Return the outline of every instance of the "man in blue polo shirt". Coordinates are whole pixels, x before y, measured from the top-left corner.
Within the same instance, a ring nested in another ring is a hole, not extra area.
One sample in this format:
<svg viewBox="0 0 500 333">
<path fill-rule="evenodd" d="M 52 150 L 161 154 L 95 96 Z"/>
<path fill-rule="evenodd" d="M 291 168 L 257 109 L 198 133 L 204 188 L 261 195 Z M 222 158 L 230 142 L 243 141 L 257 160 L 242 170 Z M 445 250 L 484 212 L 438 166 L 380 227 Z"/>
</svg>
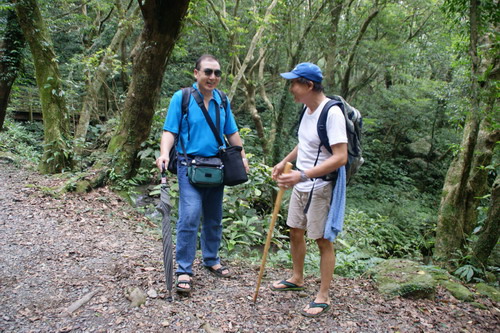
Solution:
<svg viewBox="0 0 500 333">
<path fill-rule="evenodd" d="M 177 293 L 190 293 L 192 286 L 192 280 L 193 272 L 192 267 L 196 252 L 197 236 L 201 217 L 203 221 L 200 239 L 204 266 L 217 277 L 231 277 L 231 272 L 228 268 L 221 265 L 218 253 L 222 237 L 222 203 L 224 186 L 210 187 L 196 187 L 190 183 L 187 174 L 187 165 L 181 143 L 183 144 L 189 159 L 194 156 L 212 157 L 218 154 L 219 145 L 201 109 L 192 95 L 190 97 L 187 115 L 182 115 L 182 91 L 178 90 L 172 97 L 164 124 L 160 147 L 160 155 L 156 162 L 160 170 L 163 164 L 168 166 L 170 149 L 177 149 L 179 157 L 178 170 L 179 198 L 179 218 L 177 224 L 176 260 L 178 267 L 176 273 L 177 277 L 176 286 Z M 193 94 L 199 94 L 202 98 L 209 115 L 214 123 L 216 122 L 216 109 L 220 114 L 220 135 L 226 135 L 231 145 L 242 146 L 242 141 L 228 100 L 226 110 L 222 106 L 222 100 L 220 94 L 215 90 L 219 83 L 222 74 L 218 60 L 213 55 L 202 55 L 196 62 L 194 73 L 196 81 L 193 85 L 194 90 Z M 241 151 L 243 161 L 248 173 L 248 164 L 244 150 Z M 173 147 L 176 133 L 179 137 L 177 147 Z M 181 124 L 181 130 L 179 134 L 179 124 Z"/>
</svg>

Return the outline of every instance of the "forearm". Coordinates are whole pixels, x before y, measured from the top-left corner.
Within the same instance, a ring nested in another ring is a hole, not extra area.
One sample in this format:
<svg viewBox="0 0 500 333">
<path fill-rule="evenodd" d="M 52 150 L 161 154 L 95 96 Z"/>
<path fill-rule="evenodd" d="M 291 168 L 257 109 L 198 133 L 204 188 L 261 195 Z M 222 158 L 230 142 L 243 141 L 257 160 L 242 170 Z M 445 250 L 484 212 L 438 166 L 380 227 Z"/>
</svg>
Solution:
<svg viewBox="0 0 500 333">
<path fill-rule="evenodd" d="M 246 160 L 246 155 L 241 138 L 239 134 L 239 132 L 236 132 L 232 134 L 227 136 L 229 142 L 231 146 L 241 146 L 242 148 L 241 155 L 244 160 Z"/>
<path fill-rule="evenodd" d="M 281 162 L 285 163 L 288 162 L 293 162 L 297 159 L 298 151 L 298 144 Z"/>
<path fill-rule="evenodd" d="M 314 178 L 321 177 L 330 173 L 336 170 L 347 163 L 347 156 L 348 158 L 347 149 L 347 144 L 342 143 L 332 146 L 333 155 L 322 163 L 310 169 L 304 171 L 309 178 Z"/>
<path fill-rule="evenodd" d="M 171 132 L 167 131 L 164 131 L 161 138 L 160 147 L 160 155 L 163 156 L 168 156 L 171 149 L 175 149 L 175 147 L 173 147 L 175 139 L 175 134 Z"/>
<path fill-rule="evenodd" d="M 343 159 L 343 158 L 337 156 L 333 156 L 326 160 L 322 163 L 310 169 L 304 171 L 309 178 L 316 178 L 324 176 L 336 170 L 341 166 L 346 164 Z"/>
<path fill-rule="evenodd" d="M 175 149 L 175 147 L 173 147 L 175 140 L 175 134 L 171 132 L 165 131 L 164 131 L 161 138 L 160 145 L 160 156 L 157 158 L 156 163 L 157 167 L 161 170 L 168 165 L 169 161 L 169 154 L 171 149 Z"/>
<path fill-rule="evenodd" d="M 281 162 L 273 168 L 273 179 L 277 179 L 279 187 L 289 187 L 294 185 L 303 180 L 301 175 L 303 171 L 308 178 L 317 178 L 328 174 L 347 163 L 347 144 L 342 143 L 332 146 L 333 155 L 322 163 L 310 169 L 301 171 L 295 170 L 287 174 L 281 174 L 284 163 L 292 161 L 292 158 L 296 157 L 297 147 Z M 295 150 L 295 156 L 293 155 Z"/>
</svg>

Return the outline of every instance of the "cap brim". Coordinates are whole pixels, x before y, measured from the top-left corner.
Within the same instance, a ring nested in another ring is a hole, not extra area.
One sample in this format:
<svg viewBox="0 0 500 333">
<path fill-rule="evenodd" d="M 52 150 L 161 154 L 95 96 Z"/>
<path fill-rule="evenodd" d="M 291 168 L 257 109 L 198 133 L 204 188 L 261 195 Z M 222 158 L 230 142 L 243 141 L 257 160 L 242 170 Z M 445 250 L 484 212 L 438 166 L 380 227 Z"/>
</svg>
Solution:
<svg viewBox="0 0 500 333">
<path fill-rule="evenodd" d="M 288 79 L 294 79 L 299 77 L 299 76 L 291 72 L 285 72 L 287 73 L 282 73 L 280 74 L 283 78 Z"/>
</svg>

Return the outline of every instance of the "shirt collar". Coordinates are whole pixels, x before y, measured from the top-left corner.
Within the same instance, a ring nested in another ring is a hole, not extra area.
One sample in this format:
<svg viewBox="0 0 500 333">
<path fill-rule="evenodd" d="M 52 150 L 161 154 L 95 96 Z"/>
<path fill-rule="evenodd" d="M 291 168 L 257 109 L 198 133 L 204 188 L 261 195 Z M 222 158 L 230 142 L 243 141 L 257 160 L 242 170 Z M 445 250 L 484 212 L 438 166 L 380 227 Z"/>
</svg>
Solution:
<svg viewBox="0 0 500 333">
<path fill-rule="evenodd" d="M 212 92 L 212 99 L 216 99 L 214 100 L 218 103 L 216 104 L 221 104 L 221 98 L 219 94 L 217 93 L 215 93 L 215 88 Z M 195 90 L 201 95 L 198 88 L 197 82 L 194 82 L 193 85 L 192 85 Z"/>
</svg>

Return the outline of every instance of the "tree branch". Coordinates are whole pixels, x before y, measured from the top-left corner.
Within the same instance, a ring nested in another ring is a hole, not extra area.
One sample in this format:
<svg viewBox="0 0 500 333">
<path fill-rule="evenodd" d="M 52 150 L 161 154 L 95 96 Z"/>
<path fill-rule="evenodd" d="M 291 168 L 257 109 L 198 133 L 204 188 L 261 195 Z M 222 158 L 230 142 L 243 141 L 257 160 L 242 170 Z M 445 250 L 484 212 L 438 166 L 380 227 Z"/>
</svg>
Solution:
<svg viewBox="0 0 500 333">
<path fill-rule="evenodd" d="M 236 91 L 236 88 L 248 65 L 248 64 L 253 56 L 254 51 L 257 44 L 262 38 L 262 34 L 264 30 L 268 25 L 269 19 L 270 21 L 272 11 L 278 2 L 278 0 L 273 0 L 272 2 L 266 10 L 263 22 L 260 26 L 252 39 L 246 56 L 233 82 L 228 95 L 230 100 Z"/>
<path fill-rule="evenodd" d="M 432 11 L 424 20 L 423 22 L 417 29 L 414 33 L 410 33 L 406 40 L 405 39 L 405 43 L 409 41 L 419 35 L 419 34 L 433 14 Z"/>
<path fill-rule="evenodd" d="M 368 17 L 363 24 L 353 45 L 349 55 L 347 64 L 347 68 L 342 81 L 341 93 L 343 96 L 347 96 L 349 91 L 349 82 L 353 64 L 357 49 L 363 37 L 366 32 L 369 25 L 372 21 L 379 13 L 379 9 L 375 9 Z"/>
<path fill-rule="evenodd" d="M 230 30 L 228 26 L 226 25 L 222 16 L 221 11 L 219 11 L 215 5 L 212 0 L 207 0 L 207 1 L 212 9 L 216 15 L 218 19 L 225 31 L 230 32 Z"/>
</svg>

